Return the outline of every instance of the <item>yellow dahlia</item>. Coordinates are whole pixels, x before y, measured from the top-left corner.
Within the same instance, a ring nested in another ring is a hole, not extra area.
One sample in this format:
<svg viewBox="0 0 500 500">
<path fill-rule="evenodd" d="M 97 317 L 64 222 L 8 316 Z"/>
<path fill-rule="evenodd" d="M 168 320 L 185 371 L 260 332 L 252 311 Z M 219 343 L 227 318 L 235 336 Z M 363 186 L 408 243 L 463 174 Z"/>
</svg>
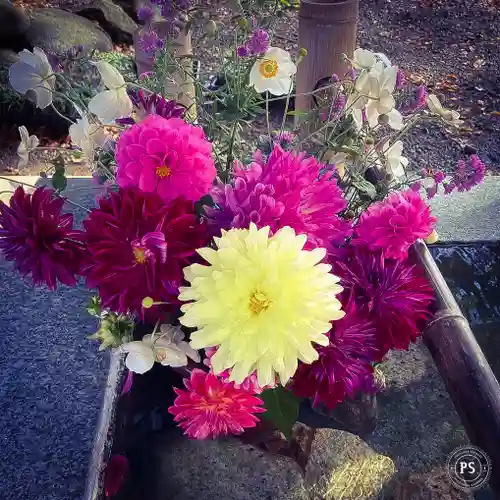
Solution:
<svg viewBox="0 0 500 500">
<path fill-rule="evenodd" d="M 327 250 L 320 248 L 309 251 L 303 250 L 307 236 L 297 235 L 291 227 L 283 227 L 270 238 L 268 226 L 259 230 L 252 223 L 249 229 L 233 229 L 223 233 L 221 238 L 214 238 L 218 249 L 202 248 L 197 251 L 210 265 L 194 264 L 184 269 L 184 276 L 191 286 L 181 288 L 180 301 L 190 301 L 182 306 L 183 315 L 179 320 L 184 326 L 198 328 L 191 336 L 191 345 L 194 349 L 213 347 L 218 349 L 211 359 L 212 370 L 217 374 L 231 368 L 231 380 L 240 383 L 255 370 L 261 387 L 274 383 L 277 375 L 283 385 L 292 377 L 298 367 L 298 359 L 308 364 L 318 359 L 318 354 L 311 343 L 327 346 L 329 341 L 325 334 L 331 329 L 331 320 L 337 320 L 345 316 L 337 296 L 342 290 L 337 277 L 330 273 L 331 266 L 321 262 Z"/>
</svg>

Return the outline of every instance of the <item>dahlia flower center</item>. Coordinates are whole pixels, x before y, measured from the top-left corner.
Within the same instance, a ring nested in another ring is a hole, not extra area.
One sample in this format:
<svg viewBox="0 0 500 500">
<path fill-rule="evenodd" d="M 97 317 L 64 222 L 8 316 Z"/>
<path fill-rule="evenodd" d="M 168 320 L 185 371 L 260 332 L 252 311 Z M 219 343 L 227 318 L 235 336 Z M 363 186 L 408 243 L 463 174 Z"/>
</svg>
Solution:
<svg viewBox="0 0 500 500">
<path fill-rule="evenodd" d="M 147 259 L 146 252 L 146 248 L 139 246 L 137 246 L 133 248 L 133 252 L 136 262 L 140 264 L 144 264 L 145 263 Z"/>
<path fill-rule="evenodd" d="M 264 78 L 271 78 L 275 77 L 278 71 L 278 64 L 276 60 L 272 59 L 265 59 L 260 63 L 259 70 L 259 71 Z"/>
<path fill-rule="evenodd" d="M 157 177 L 163 178 L 168 177 L 172 174 L 172 170 L 167 165 L 163 165 L 156 168 L 156 173 Z"/>
<path fill-rule="evenodd" d="M 249 302 L 249 306 L 251 311 L 254 315 L 258 315 L 262 312 L 268 309 L 271 304 L 271 302 L 268 297 L 263 293 L 255 290 L 251 296 Z"/>
</svg>

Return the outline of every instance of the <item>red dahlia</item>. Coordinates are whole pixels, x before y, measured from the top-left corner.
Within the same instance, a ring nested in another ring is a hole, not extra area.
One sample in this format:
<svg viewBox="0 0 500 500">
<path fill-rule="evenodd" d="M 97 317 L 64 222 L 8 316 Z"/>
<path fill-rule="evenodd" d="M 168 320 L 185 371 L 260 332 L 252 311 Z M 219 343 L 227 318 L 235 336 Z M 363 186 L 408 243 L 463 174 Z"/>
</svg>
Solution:
<svg viewBox="0 0 500 500">
<path fill-rule="evenodd" d="M 81 243 L 82 233 L 73 229 L 73 216 L 69 214 L 60 214 L 64 204 L 64 198 L 54 196 L 54 190 L 42 187 L 38 188 L 31 194 L 27 194 L 22 187 L 18 187 L 10 200 L 10 206 L 0 201 L 0 247 L 7 261 L 14 261 L 19 272 L 24 276 L 31 274 L 35 285 L 45 284 L 52 290 L 56 289 L 58 280 L 61 284 L 76 285 L 75 275 L 79 272 L 85 246 Z"/>
<path fill-rule="evenodd" d="M 205 246 L 208 241 L 207 233 L 194 211 L 194 203 L 179 197 L 166 205 L 157 194 L 143 192 L 136 188 L 119 190 L 99 200 L 99 208 L 93 210 L 84 224 L 89 254 L 89 258 L 84 270 L 89 287 L 96 287 L 99 291 L 103 306 L 117 312 L 132 312 L 144 316 L 142 305 L 143 298 L 150 297 L 156 302 L 177 302 L 178 287 L 182 280 L 182 269 L 192 262 L 196 249 Z M 159 317 L 161 311 L 155 307 L 149 310 L 148 315 Z"/>
</svg>

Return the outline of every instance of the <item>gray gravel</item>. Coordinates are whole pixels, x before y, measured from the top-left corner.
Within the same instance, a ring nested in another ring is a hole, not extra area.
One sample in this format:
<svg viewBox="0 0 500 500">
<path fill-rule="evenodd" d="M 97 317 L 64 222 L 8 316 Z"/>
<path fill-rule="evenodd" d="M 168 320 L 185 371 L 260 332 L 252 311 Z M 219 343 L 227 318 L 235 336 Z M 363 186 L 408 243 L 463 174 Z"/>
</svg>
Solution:
<svg viewBox="0 0 500 500">
<path fill-rule="evenodd" d="M 89 456 L 102 400 L 102 389 L 106 380 L 108 357 L 97 353 L 97 344 L 86 337 L 95 331 L 95 321 L 86 313 L 85 306 L 91 294 L 82 286 L 74 288 L 62 287 L 55 293 L 44 289 L 34 289 L 28 281 L 22 281 L 12 268 L 12 264 L 0 259 L 0 281 L 2 285 L 2 297 L 0 301 L 0 417 L 0 461 L 2 465 L 0 477 L 0 498 L 12 500 L 69 500 L 83 498 Z M 89 205 L 95 193 L 83 196 L 81 191 L 71 191 L 71 199 Z"/>
</svg>

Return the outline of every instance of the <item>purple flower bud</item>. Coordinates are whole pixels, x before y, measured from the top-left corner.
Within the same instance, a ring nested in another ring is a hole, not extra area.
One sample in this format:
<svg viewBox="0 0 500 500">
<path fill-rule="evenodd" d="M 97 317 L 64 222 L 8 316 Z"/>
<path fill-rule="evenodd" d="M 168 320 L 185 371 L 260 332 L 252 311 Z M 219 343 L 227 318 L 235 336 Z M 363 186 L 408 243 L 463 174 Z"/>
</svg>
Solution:
<svg viewBox="0 0 500 500">
<path fill-rule="evenodd" d="M 342 112 L 346 104 L 347 100 L 346 96 L 342 93 L 338 93 L 333 102 L 333 112 L 338 113 Z"/>
<path fill-rule="evenodd" d="M 440 184 L 444 181 L 445 177 L 446 177 L 444 173 L 440 171 L 439 171 L 434 174 L 434 179 L 436 183 L 436 184 Z"/>
<path fill-rule="evenodd" d="M 158 34 L 154 31 L 150 31 L 143 34 L 138 42 L 146 54 L 154 54 L 157 50 L 161 50 L 164 44 L 163 40 L 159 38 Z"/>
<path fill-rule="evenodd" d="M 426 189 L 426 191 L 428 199 L 432 199 L 437 193 L 438 186 L 436 183 L 435 185 Z"/>
<path fill-rule="evenodd" d="M 450 183 L 443 184 L 444 188 L 444 190 L 445 194 L 449 194 L 454 190 L 456 186 L 453 182 L 448 182 Z"/>
<path fill-rule="evenodd" d="M 237 55 L 242 58 L 248 57 L 250 54 L 250 52 L 247 46 L 246 45 L 242 45 L 238 47 L 237 48 Z"/>
<path fill-rule="evenodd" d="M 137 12 L 137 18 L 141 21 L 148 23 L 153 19 L 154 15 L 154 10 L 150 7 L 144 6 L 146 7 L 141 7 Z"/>
<path fill-rule="evenodd" d="M 398 69 L 396 78 L 396 82 L 395 87 L 397 90 L 401 90 L 404 85 L 406 81 L 405 75 L 403 71 L 400 69 Z"/>
<path fill-rule="evenodd" d="M 262 55 L 268 50 L 269 46 L 269 37 L 268 32 L 262 29 L 258 29 L 253 32 L 251 37 L 248 43 L 248 47 L 253 55 Z"/>
<path fill-rule="evenodd" d="M 337 74 L 333 74 L 330 78 L 330 79 L 332 83 L 336 83 L 340 81 L 340 79 L 338 75 Z"/>
<path fill-rule="evenodd" d="M 412 189 L 412 190 L 417 192 L 420 191 L 421 187 L 422 187 L 422 183 L 419 181 L 415 182 L 409 187 Z"/>
</svg>

